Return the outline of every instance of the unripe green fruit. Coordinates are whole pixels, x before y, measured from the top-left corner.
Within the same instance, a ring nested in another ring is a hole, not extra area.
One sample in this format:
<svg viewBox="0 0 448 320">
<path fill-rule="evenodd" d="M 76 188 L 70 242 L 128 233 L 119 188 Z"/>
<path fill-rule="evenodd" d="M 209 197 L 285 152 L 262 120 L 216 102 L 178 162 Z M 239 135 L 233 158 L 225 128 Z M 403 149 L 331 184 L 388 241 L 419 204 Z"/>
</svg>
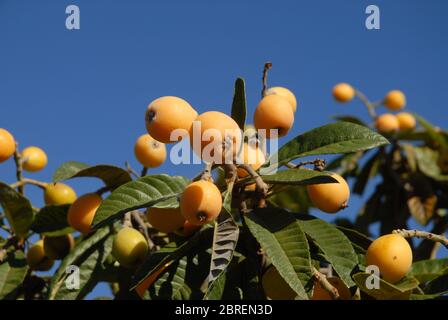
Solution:
<svg viewBox="0 0 448 320">
<path fill-rule="evenodd" d="M 146 240 L 142 234 L 138 231 L 129 227 L 125 227 L 118 232 L 113 241 L 112 254 L 117 261 L 123 266 L 127 268 L 132 269 L 136 267 L 141 264 L 144 260 L 147 254 L 148 250 L 148 244 Z"/>
</svg>

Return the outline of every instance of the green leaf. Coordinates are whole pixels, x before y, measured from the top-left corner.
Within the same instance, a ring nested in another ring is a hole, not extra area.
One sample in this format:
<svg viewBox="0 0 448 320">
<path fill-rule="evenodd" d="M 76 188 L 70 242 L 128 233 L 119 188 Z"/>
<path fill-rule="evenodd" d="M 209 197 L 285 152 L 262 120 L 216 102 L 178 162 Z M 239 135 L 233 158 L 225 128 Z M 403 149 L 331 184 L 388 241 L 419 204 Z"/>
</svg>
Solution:
<svg viewBox="0 0 448 320">
<path fill-rule="evenodd" d="M 271 205 L 276 207 L 281 208 L 287 209 L 292 212 L 308 213 L 311 206 L 307 191 L 305 186 L 293 185 L 274 185 L 272 189 L 272 194 L 267 198 L 267 202 Z"/>
<path fill-rule="evenodd" d="M 363 151 L 359 151 L 359 152 L 344 154 L 335 158 L 335 159 L 326 165 L 326 170 L 338 173 L 339 175 L 344 176 L 351 173 L 357 169 L 359 159 L 361 159 L 365 153 Z"/>
<path fill-rule="evenodd" d="M 363 121 L 357 117 L 352 116 L 348 115 L 344 115 L 342 116 L 337 116 L 333 117 L 333 119 L 344 122 L 355 123 L 353 124 L 361 125 L 367 127 L 369 126 Z"/>
<path fill-rule="evenodd" d="M 50 205 L 42 208 L 36 215 L 32 225 L 31 226 L 31 230 L 37 233 L 47 233 L 64 230 L 69 227 L 67 220 L 67 215 L 70 205 L 62 205 L 58 206 L 54 205 Z"/>
<path fill-rule="evenodd" d="M 445 272 L 444 274 L 432 280 L 425 286 L 424 291 L 427 294 L 432 294 L 439 293 L 439 294 L 443 292 L 448 291 L 448 272 Z"/>
<path fill-rule="evenodd" d="M 4 183 L 0 182 L 0 204 L 3 208 L 3 210 L 13 231 L 18 235 L 22 237 L 26 235 L 32 223 L 34 214 L 30 201 L 15 190 Z"/>
<path fill-rule="evenodd" d="M 278 166 L 300 157 L 328 154 L 350 153 L 369 149 L 381 146 L 389 143 L 387 139 L 374 131 L 366 127 L 346 122 L 339 122 L 326 125 L 312 130 L 296 137 L 281 147 L 275 155 L 271 156 L 270 160 L 269 169 L 265 167 L 266 172 L 269 172 Z"/>
<path fill-rule="evenodd" d="M 443 295 L 444 295 L 448 294 L 448 291 L 443 291 L 445 292 L 442 292 L 434 294 L 411 294 L 410 296 L 410 300 L 432 300 L 437 298 Z"/>
<path fill-rule="evenodd" d="M 413 263 L 409 275 L 415 277 L 420 283 L 424 283 L 432 280 L 448 272 L 448 257 L 443 259 L 438 259 L 424 260 L 418 261 Z"/>
<path fill-rule="evenodd" d="M 215 225 L 214 232 L 212 249 L 211 262 L 208 280 L 208 288 L 210 288 L 214 281 L 224 272 L 231 261 L 239 238 L 239 229 L 232 216 L 225 208 L 220 214 Z M 229 192 L 227 198 L 231 199 L 231 192 Z"/>
<path fill-rule="evenodd" d="M 234 96 L 232 104 L 231 117 L 236 121 L 242 131 L 244 129 L 246 117 L 246 102 L 245 83 L 243 78 L 237 78 L 235 82 Z"/>
<path fill-rule="evenodd" d="M 417 279 L 410 277 L 405 278 L 398 283 L 394 285 L 387 282 L 383 280 L 372 274 L 364 273 L 358 273 L 353 275 L 353 279 L 361 290 L 370 296 L 376 299 L 381 300 L 404 299 L 408 300 L 413 289 L 417 288 L 419 283 Z M 372 289 L 367 288 L 366 282 L 370 283 L 369 279 L 374 279 L 379 282 L 379 289 L 372 288 Z"/>
<path fill-rule="evenodd" d="M 351 275 L 352 272 L 358 264 L 358 259 L 350 240 L 345 236 L 343 232 L 337 229 L 336 226 L 330 224 L 322 220 L 309 216 L 304 215 L 300 216 L 298 221 L 302 229 L 320 249 L 323 253 L 324 258 L 329 262 L 340 277 L 349 288 L 354 285 Z"/>
<path fill-rule="evenodd" d="M 439 146 L 445 149 L 448 149 L 448 140 L 441 130 L 436 129 L 435 126 L 430 123 L 422 117 L 414 113 L 413 114 L 417 120 L 427 132 L 433 141 L 437 143 Z"/>
<path fill-rule="evenodd" d="M 409 152 L 413 150 L 418 167 L 424 174 L 438 181 L 448 181 L 448 175 L 443 175 L 440 168 L 437 163 L 439 155 L 439 152 L 436 151 L 427 147 L 413 147 L 409 146 L 406 150 Z"/>
<path fill-rule="evenodd" d="M 366 251 L 372 242 L 373 241 L 363 234 L 353 229 L 346 228 L 344 227 L 338 226 L 337 228 L 344 233 L 344 234 L 352 243 L 352 245 L 356 245 L 361 248 L 362 248 L 362 250 Z"/>
<path fill-rule="evenodd" d="M 171 177 L 164 174 L 158 175 L 149 175 L 127 183 L 119 187 L 110 194 L 102 203 L 95 215 L 93 222 L 94 227 L 99 227 L 113 221 L 121 218 L 125 213 L 129 211 L 147 207 L 154 206 L 158 203 L 163 203 L 163 208 L 174 207 L 178 207 L 177 201 L 176 197 L 180 196 L 188 182 L 186 178 L 178 176 Z"/>
<path fill-rule="evenodd" d="M 353 191 L 355 194 L 362 195 L 364 192 L 366 186 L 370 178 L 374 177 L 377 173 L 380 162 L 380 160 L 381 152 L 376 152 L 365 164 L 364 166 L 358 175 L 357 174 L 355 185 L 354 183 Z"/>
<path fill-rule="evenodd" d="M 187 241 L 184 242 L 180 245 L 174 242 L 168 244 L 150 255 L 147 259 L 136 272 L 131 285 L 131 289 L 134 289 L 162 267 L 186 255 L 194 248 L 210 244 L 213 236 L 213 229 L 209 227 L 203 228 Z"/>
<path fill-rule="evenodd" d="M 28 271 L 28 266 L 25 257 L 24 253 L 18 250 L 13 252 L 8 253 L 6 260 L 0 265 L 0 300 L 5 299 L 15 299 L 15 296 L 25 277 Z"/>
<path fill-rule="evenodd" d="M 308 243 L 305 235 L 297 221 L 291 214 L 283 210 L 272 208 L 266 209 L 259 209 L 244 216 L 245 221 L 249 229 L 264 250 L 279 273 L 284 279 L 298 295 L 300 299 L 308 299 L 307 291 L 309 292 L 312 285 L 311 260 Z"/>
<path fill-rule="evenodd" d="M 112 244 L 114 237 L 109 235 L 108 237 L 104 238 L 88 250 L 84 252 L 78 263 L 75 265 L 79 267 L 79 289 L 70 289 L 64 285 L 60 286 L 54 297 L 55 300 L 78 300 L 82 299 L 93 290 L 100 280 L 100 276 L 104 269 L 104 263 L 106 259 L 110 254 L 112 250 Z"/>
<path fill-rule="evenodd" d="M 67 267 L 71 265 L 75 265 L 79 266 L 92 252 L 96 251 L 99 247 L 103 246 L 103 241 L 110 235 L 111 231 L 110 227 L 106 227 L 99 229 L 93 234 L 89 237 L 76 244 L 72 251 L 61 261 L 61 264 L 55 274 L 52 278 L 48 291 L 48 296 L 50 300 L 55 299 L 58 292 L 64 284 L 67 275 L 66 272 Z"/>
<path fill-rule="evenodd" d="M 222 300 L 224 291 L 225 290 L 227 274 L 226 272 L 221 272 L 218 276 L 215 281 L 211 284 L 206 293 L 205 292 L 204 300 Z"/>
<path fill-rule="evenodd" d="M 117 187 L 132 180 L 130 174 L 125 170 L 119 167 L 108 165 L 101 165 L 91 166 L 84 163 L 76 162 L 65 162 L 57 169 L 53 176 L 53 183 L 59 182 L 77 177 L 93 177 L 101 179 L 107 186 L 113 187 Z"/>
<path fill-rule="evenodd" d="M 263 180 L 267 183 L 277 184 L 300 185 L 316 184 L 327 183 L 333 183 L 338 182 L 330 176 L 330 173 L 306 169 L 289 169 L 287 170 L 283 170 L 271 175 L 262 175 Z"/>
</svg>

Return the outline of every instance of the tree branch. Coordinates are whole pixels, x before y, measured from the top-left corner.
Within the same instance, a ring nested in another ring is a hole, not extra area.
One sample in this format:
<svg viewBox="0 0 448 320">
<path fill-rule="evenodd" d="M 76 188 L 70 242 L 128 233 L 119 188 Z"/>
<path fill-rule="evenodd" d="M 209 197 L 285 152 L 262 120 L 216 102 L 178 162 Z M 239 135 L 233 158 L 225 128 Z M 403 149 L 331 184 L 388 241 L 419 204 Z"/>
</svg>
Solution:
<svg viewBox="0 0 448 320">
<path fill-rule="evenodd" d="M 268 72 L 271 67 L 272 67 L 272 63 L 270 62 L 266 62 L 264 66 L 262 80 L 262 94 L 261 92 L 262 98 L 265 96 L 267 88 L 268 88 L 267 82 Z"/>
<path fill-rule="evenodd" d="M 424 231 L 412 230 L 400 229 L 393 230 L 393 234 L 398 234 L 406 238 L 414 238 L 412 237 L 427 239 L 432 241 L 441 243 L 443 245 L 447 248 L 448 248 L 448 240 L 443 234 L 439 235 L 432 233 Z"/>
<path fill-rule="evenodd" d="M 36 186 L 40 188 L 45 189 L 46 185 L 46 183 L 40 181 L 27 178 L 22 178 L 22 179 L 10 185 L 11 188 L 20 188 L 27 184 L 35 185 Z"/>
<path fill-rule="evenodd" d="M 315 277 L 316 281 L 318 281 L 322 288 L 326 290 L 334 300 L 339 300 L 340 296 L 338 291 L 327 279 L 325 275 L 320 272 L 314 267 L 313 267 L 312 271 L 314 279 Z"/>
<path fill-rule="evenodd" d="M 15 161 L 16 171 L 16 177 L 18 182 L 22 181 L 23 177 L 23 165 L 21 155 L 19 151 L 19 146 L 17 142 L 15 142 L 14 161 Z M 23 185 L 19 185 L 21 186 L 17 186 L 18 193 L 19 192 L 22 196 L 24 193 L 24 189 Z"/>
</svg>

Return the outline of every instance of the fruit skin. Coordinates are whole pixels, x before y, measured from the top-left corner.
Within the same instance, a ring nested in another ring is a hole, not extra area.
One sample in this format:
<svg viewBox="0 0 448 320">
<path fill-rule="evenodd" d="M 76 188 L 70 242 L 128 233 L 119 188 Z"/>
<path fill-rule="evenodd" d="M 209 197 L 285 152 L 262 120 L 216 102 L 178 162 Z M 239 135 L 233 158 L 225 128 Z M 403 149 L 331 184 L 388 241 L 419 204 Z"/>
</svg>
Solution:
<svg viewBox="0 0 448 320">
<path fill-rule="evenodd" d="M 344 208 L 347 207 L 350 195 L 350 190 L 348 185 L 344 178 L 337 174 L 333 173 L 330 175 L 339 182 L 337 183 L 327 183 L 307 185 L 307 189 L 309 197 L 314 206 L 323 211 L 327 213 L 335 213 Z"/>
<path fill-rule="evenodd" d="M 186 219 L 183 225 L 183 226 L 176 231 L 175 232 L 178 236 L 187 237 L 191 236 L 192 235 L 196 232 L 201 229 L 201 226 L 197 226 L 192 224 L 187 220 Z"/>
<path fill-rule="evenodd" d="M 282 87 L 272 87 L 268 89 L 267 89 L 265 93 L 266 97 L 268 95 L 277 95 L 285 98 L 290 104 L 292 108 L 293 112 L 295 112 L 297 108 L 297 101 L 295 95 L 289 89 Z"/>
<path fill-rule="evenodd" d="M 61 183 L 50 183 L 45 186 L 44 195 L 44 200 L 46 205 L 60 205 L 71 204 L 77 199 L 77 195 L 75 191 L 69 186 L 65 184 Z"/>
<path fill-rule="evenodd" d="M 399 110 L 405 107 L 406 103 L 406 97 L 402 91 L 398 90 L 393 90 L 388 92 L 383 101 L 383 104 L 390 110 L 394 111 Z"/>
<path fill-rule="evenodd" d="M 383 279 L 393 284 L 396 283 L 404 277 L 409 271 L 411 267 L 413 259 L 412 249 L 406 239 L 397 234 L 388 234 L 380 237 L 373 241 L 368 248 L 366 254 L 366 261 L 367 265 L 374 265 L 378 266 L 381 275 Z"/>
<path fill-rule="evenodd" d="M 352 100 L 354 98 L 355 94 L 355 90 L 350 84 L 346 83 L 340 83 L 333 87 L 333 95 L 335 99 L 339 102 L 348 102 Z"/>
<path fill-rule="evenodd" d="M 236 121 L 224 113 L 216 111 L 209 111 L 199 115 L 190 129 L 190 142 L 195 153 L 206 162 L 218 162 L 222 159 L 223 163 L 227 154 L 231 161 L 236 155 L 241 144 L 242 137 L 242 133 Z M 224 149 L 222 144 L 226 141 L 229 142 Z M 218 155 L 215 155 L 214 151 L 218 151 Z"/>
<path fill-rule="evenodd" d="M 261 148 L 248 143 L 244 143 L 241 152 L 239 156 L 239 163 L 250 165 L 254 170 L 258 170 L 265 162 L 266 158 Z M 243 178 L 248 176 L 250 174 L 246 170 L 242 168 L 237 168 L 237 174 L 239 178 Z M 245 190 L 255 190 L 256 184 L 254 183 L 245 187 Z"/>
<path fill-rule="evenodd" d="M 178 141 L 171 141 L 170 136 L 175 129 L 181 129 L 185 131 L 184 135 L 187 135 L 192 123 L 196 118 L 198 114 L 197 113 L 188 102 L 180 98 L 172 96 L 164 96 L 154 100 L 148 105 L 145 118 L 147 131 L 154 139 L 164 143 L 172 143 Z M 185 136 L 182 136 L 179 140 L 183 138 Z"/>
<path fill-rule="evenodd" d="M 2 128 L 0 128 L 0 163 L 1 163 L 9 159 L 14 153 L 16 148 L 15 143 L 14 137 L 6 130 Z"/>
<path fill-rule="evenodd" d="M 341 300 L 350 300 L 351 298 L 351 294 L 349 289 L 348 288 L 340 278 L 336 277 L 327 277 L 328 282 L 334 287 L 337 289 Z M 313 294 L 311 300 L 333 300 L 333 299 L 329 293 L 323 288 L 322 287 L 319 282 L 316 282 L 314 287 Z"/>
<path fill-rule="evenodd" d="M 44 237 L 43 242 L 45 255 L 49 258 L 53 260 L 58 260 L 62 259 L 73 249 L 75 242 L 73 236 L 69 234 L 59 236 L 51 237 Z"/>
<path fill-rule="evenodd" d="M 48 161 L 48 159 L 46 153 L 41 149 L 37 147 L 33 146 L 25 148 L 22 152 L 21 156 L 23 160 L 23 169 L 30 172 L 36 172 L 41 170 L 47 165 Z"/>
<path fill-rule="evenodd" d="M 69 225 L 76 230 L 84 234 L 88 233 L 90 231 L 92 222 L 95 214 L 98 208 L 101 204 L 102 200 L 101 196 L 95 193 L 90 193 L 84 195 L 80 197 L 70 206 L 67 217 Z"/>
<path fill-rule="evenodd" d="M 285 98 L 277 95 L 267 95 L 259 103 L 254 114 L 254 124 L 257 129 L 266 129 L 266 138 L 271 138 L 270 129 L 278 129 L 278 138 L 286 135 L 292 127 L 294 122 L 294 114 L 290 104 Z"/>
<path fill-rule="evenodd" d="M 54 261 L 49 258 L 45 255 L 43 239 L 39 240 L 27 250 L 26 259 L 28 264 L 32 270 L 41 271 L 46 271 L 50 270 L 54 263 Z"/>
<path fill-rule="evenodd" d="M 187 186 L 181 196 L 180 203 L 181 211 L 186 220 L 188 220 L 191 224 L 200 226 L 215 220 L 219 214 L 222 208 L 222 198 L 221 193 L 214 183 L 203 180 L 192 182 Z"/>
<path fill-rule="evenodd" d="M 400 125 L 399 121 L 395 115 L 391 114 L 384 114 L 377 117 L 375 124 L 376 129 L 380 132 L 387 133 L 389 133 L 394 132 L 398 130 Z"/>
<path fill-rule="evenodd" d="M 297 295 L 294 290 L 290 287 L 277 270 L 273 265 L 266 270 L 262 276 L 262 284 L 265 294 L 268 299 L 275 300 L 293 300 Z"/>
<path fill-rule="evenodd" d="M 128 227 L 124 227 L 118 232 L 113 241 L 112 250 L 112 254 L 117 261 L 123 266 L 131 269 L 136 267 L 143 262 L 148 252 L 148 244 L 146 240 L 142 234 L 138 231 L 132 228 Z"/>
<path fill-rule="evenodd" d="M 164 143 L 158 141 L 153 138 L 148 134 L 142 134 L 137 140 L 134 147 L 134 153 L 137 159 L 144 167 L 153 168 L 158 167 L 162 165 L 166 159 L 167 152 L 166 151 L 166 147 Z"/>
<path fill-rule="evenodd" d="M 180 208 L 168 208 L 164 209 L 160 208 L 148 208 L 146 215 L 147 219 L 151 226 L 160 231 L 166 233 L 170 233 L 176 231 L 184 226 L 185 219 L 181 212 Z"/>
<path fill-rule="evenodd" d="M 401 131 L 405 131 L 414 129 L 416 125 L 416 121 L 415 117 L 411 114 L 406 112 L 401 112 L 397 114 L 396 117 L 399 123 L 399 128 Z"/>
</svg>

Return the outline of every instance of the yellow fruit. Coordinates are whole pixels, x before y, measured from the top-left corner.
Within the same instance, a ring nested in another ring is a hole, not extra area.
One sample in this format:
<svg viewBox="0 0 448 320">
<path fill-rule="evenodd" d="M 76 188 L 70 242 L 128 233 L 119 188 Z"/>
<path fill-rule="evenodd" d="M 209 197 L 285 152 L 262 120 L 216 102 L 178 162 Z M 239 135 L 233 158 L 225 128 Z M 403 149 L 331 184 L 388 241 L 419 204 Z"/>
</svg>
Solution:
<svg viewBox="0 0 448 320">
<path fill-rule="evenodd" d="M 333 95 L 336 100 L 340 102 L 347 102 L 353 99 L 355 95 L 355 89 L 350 85 L 346 83 L 338 83 L 333 89 Z"/>
<path fill-rule="evenodd" d="M 334 277 L 328 277 L 327 279 L 330 284 L 335 288 L 337 289 L 341 300 L 350 300 L 351 298 L 351 294 L 349 289 L 348 288 L 340 278 Z M 333 299 L 331 295 L 321 286 L 319 282 L 316 282 L 314 287 L 313 294 L 311 300 L 331 300 Z"/>
<path fill-rule="evenodd" d="M 406 98 L 404 94 L 404 93 L 399 90 L 393 90 L 389 92 L 388 93 L 384 99 L 383 104 L 389 109 L 393 111 L 399 110 L 405 107 L 406 103 Z"/>
<path fill-rule="evenodd" d="M 34 245 L 30 247 L 27 253 L 26 258 L 28 264 L 32 270 L 41 271 L 46 271 L 50 270 L 53 265 L 54 261 L 50 259 L 45 255 L 43 239 L 37 241 Z"/>
<path fill-rule="evenodd" d="M 192 224 L 187 220 L 186 219 L 182 227 L 178 229 L 175 233 L 180 236 L 184 237 L 188 237 L 192 235 L 196 232 L 201 229 L 201 226 L 197 226 Z"/>
<path fill-rule="evenodd" d="M 399 121 L 395 115 L 391 114 L 383 114 L 376 119 L 375 126 L 378 131 L 384 133 L 389 133 L 397 131 L 399 128 Z"/>
<path fill-rule="evenodd" d="M 46 184 L 44 192 L 44 200 L 46 205 L 59 205 L 72 204 L 77 198 L 75 191 L 69 186 L 65 184 L 61 183 L 50 183 Z"/>
<path fill-rule="evenodd" d="M 73 236 L 70 234 L 65 234 L 65 235 L 50 237 L 46 236 L 43 240 L 44 248 L 45 255 L 49 258 L 53 260 L 57 260 L 62 259 L 73 249 L 75 242 Z"/>
<path fill-rule="evenodd" d="M 32 146 L 24 149 L 21 154 L 23 163 L 23 169 L 30 172 L 36 172 L 41 170 L 46 166 L 48 161 L 46 153 L 41 149 L 37 147 Z"/>
<path fill-rule="evenodd" d="M 387 281 L 394 284 L 400 280 L 407 274 L 411 267 L 413 259 L 412 250 L 407 240 L 400 235 L 396 234 L 389 234 L 380 237 L 372 242 L 369 247 L 366 254 L 366 261 L 367 265 L 375 265 L 379 268 L 382 278 Z"/>
<path fill-rule="evenodd" d="M 239 156 L 239 163 L 250 165 L 254 170 L 258 170 L 265 162 L 266 158 L 261 148 L 251 145 L 253 144 L 244 143 L 241 152 Z M 246 170 L 242 168 L 237 168 L 237 174 L 239 178 L 243 178 L 248 176 L 250 174 Z M 245 187 L 245 190 L 255 190 L 255 183 Z"/>
<path fill-rule="evenodd" d="M 98 208 L 101 204 L 102 200 L 101 196 L 95 193 L 90 193 L 82 196 L 77 199 L 70 207 L 68 213 L 68 223 L 71 227 L 80 232 L 84 234 L 88 233 L 90 231 L 92 222 L 96 212 Z"/>
<path fill-rule="evenodd" d="M 289 89 L 282 87 L 272 87 L 267 90 L 266 89 L 265 95 L 277 95 L 285 98 L 290 104 L 292 108 L 293 112 L 295 112 L 297 107 L 297 101 L 295 96 Z"/>
<path fill-rule="evenodd" d="M 307 189 L 309 197 L 315 207 L 327 213 L 335 213 L 342 209 L 346 208 L 349 200 L 350 194 L 350 190 L 348 185 L 344 178 L 337 174 L 333 173 L 330 175 L 339 182 L 332 183 L 327 183 L 307 185 Z"/>
<path fill-rule="evenodd" d="M 151 226 L 160 231 L 166 233 L 170 233 L 176 231 L 184 226 L 185 219 L 181 212 L 180 208 L 169 208 L 165 209 L 159 208 L 148 208 L 147 213 L 147 219 Z"/>
<path fill-rule="evenodd" d="M 401 131 L 405 131 L 414 129 L 416 125 L 416 121 L 415 117 L 411 114 L 406 112 L 401 112 L 396 115 L 396 117 L 399 123 L 399 128 Z"/>
<path fill-rule="evenodd" d="M 166 148 L 165 144 L 154 139 L 148 134 L 144 134 L 139 137 L 136 142 L 134 148 L 134 152 L 137 159 L 143 166 L 149 168 L 153 168 L 158 167 L 162 165 L 166 159 Z"/>
<path fill-rule="evenodd" d="M 208 111 L 198 116 L 190 130 L 190 142 L 195 153 L 205 161 L 218 163 L 225 160 L 226 154 L 228 158 L 231 161 L 237 153 L 242 139 L 242 133 L 237 123 L 230 117 L 222 112 L 214 111 Z"/>
<path fill-rule="evenodd" d="M 172 143 L 178 141 L 188 134 L 190 128 L 197 115 L 197 113 L 188 102 L 180 98 L 172 96 L 164 96 L 153 101 L 148 105 L 145 118 L 146 120 L 146 127 L 149 134 L 155 139 L 164 143 Z M 183 134 L 175 140 L 171 141 L 171 133 L 177 129 L 183 130 Z"/>
<path fill-rule="evenodd" d="M 277 129 L 278 138 L 286 135 L 292 127 L 294 122 L 294 114 L 290 104 L 285 98 L 277 95 L 267 95 L 259 103 L 254 114 L 254 125 L 258 130 L 262 129 L 266 130 L 266 138 L 271 138 L 270 129 Z"/>
<path fill-rule="evenodd" d="M 202 225 L 214 221 L 219 214 L 222 208 L 222 200 L 221 193 L 214 183 L 202 180 L 191 183 L 187 186 L 181 196 L 180 203 L 181 211 L 186 220 L 187 220 L 194 225 Z"/>
<path fill-rule="evenodd" d="M 265 272 L 262 277 L 262 286 L 264 290 L 265 294 L 268 299 L 275 300 L 293 300 L 297 295 L 293 289 L 292 289 L 278 272 L 275 267 L 271 266 Z"/>
<path fill-rule="evenodd" d="M 15 150 L 15 141 L 13 136 L 6 130 L 2 128 L 0 128 L 0 163 L 1 163 L 7 160 L 14 154 Z"/>
<path fill-rule="evenodd" d="M 134 229 L 129 227 L 125 227 L 120 230 L 115 237 L 113 243 L 112 250 L 112 254 L 117 261 L 123 266 L 127 268 L 134 268 L 141 264 L 144 260 L 147 254 L 148 250 L 148 244 L 146 240 L 142 234 L 138 231 Z"/>
</svg>

